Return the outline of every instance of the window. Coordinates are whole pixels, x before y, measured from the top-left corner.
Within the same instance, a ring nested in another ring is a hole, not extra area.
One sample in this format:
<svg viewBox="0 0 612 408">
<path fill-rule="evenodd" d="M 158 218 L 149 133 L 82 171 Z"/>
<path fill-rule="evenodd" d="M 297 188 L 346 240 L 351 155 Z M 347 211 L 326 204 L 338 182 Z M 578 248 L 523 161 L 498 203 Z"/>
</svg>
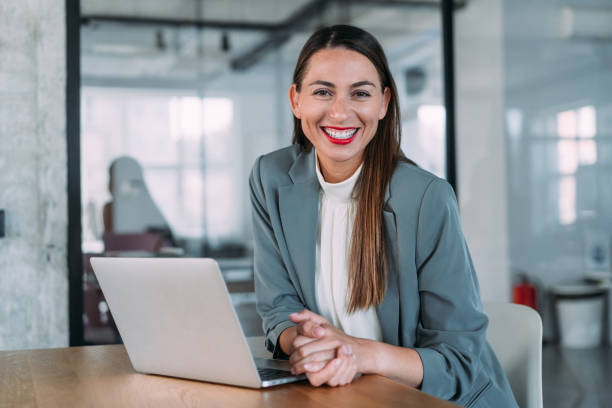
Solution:
<svg viewBox="0 0 612 408">
<path fill-rule="evenodd" d="M 594 106 L 584 106 L 574 110 L 568 110 L 557 113 L 556 118 L 558 139 L 557 144 L 558 162 L 557 171 L 561 176 L 558 180 L 559 185 L 558 194 L 558 211 L 559 221 L 561 225 L 573 224 L 576 220 L 576 201 L 577 197 L 576 184 L 576 175 L 580 166 L 586 166 L 595 164 L 597 160 L 597 146 L 593 139 L 596 133 L 596 115 Z"/>
<path fill-rule="evenodd" d="M 141 164 L 147 189 L 175 235 L 186 239 L 206 236 L 212 242 L 231 238 L 239 234 L 241 218 L 237 204 L 241 198 L 240 188 L 232 188 L 242 176 L 239 167 L 225 159 L 238 143 L 233 127 L 234 104 L 231 98 L 207 97 L 160 91 L 138 91 L 115 88 L 84 87 L 82 91 L 83 118 L 82 127 L 83 233 L 83 245 L 86 252 L 98 248 L 103 229 L 102 208 L 111 197 L 108 188 L 110 163 L 119 156 L 131 156 Z"/>
</svg>

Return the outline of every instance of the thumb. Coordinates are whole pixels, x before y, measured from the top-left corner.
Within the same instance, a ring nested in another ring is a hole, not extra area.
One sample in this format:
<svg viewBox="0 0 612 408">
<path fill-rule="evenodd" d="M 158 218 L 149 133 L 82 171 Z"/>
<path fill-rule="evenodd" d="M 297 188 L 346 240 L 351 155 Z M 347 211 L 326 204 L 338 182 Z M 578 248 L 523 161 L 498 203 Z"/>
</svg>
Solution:
<svg viewBox="0 0 612 408">
<path fill-rule="evenodd" d="M 289 318 L 290 320 L 295 323 L 299 323 L 309 319 L 301 312 L 290 313 Z"/>
<path fill-rule="evenodd" d="M 325 329 L 318 324 L 311 320 L 308 320 L 298 323 L 297 329 L 297 333 L 304 336 L 315 339 L 316 338 L 321 338 L 325 333 Z"/>
<path fill-rule="evenodd" d="M 308 320 L 310 320 L 317 324 L 321 324 L 320 325 L 328 323 L 326 319 L 323 317 L 306 309 L 305 309 L 298 313 L 293 313 L 289 315 L 290 320 L 296 323 L 299 323 Z"/>
</svg>

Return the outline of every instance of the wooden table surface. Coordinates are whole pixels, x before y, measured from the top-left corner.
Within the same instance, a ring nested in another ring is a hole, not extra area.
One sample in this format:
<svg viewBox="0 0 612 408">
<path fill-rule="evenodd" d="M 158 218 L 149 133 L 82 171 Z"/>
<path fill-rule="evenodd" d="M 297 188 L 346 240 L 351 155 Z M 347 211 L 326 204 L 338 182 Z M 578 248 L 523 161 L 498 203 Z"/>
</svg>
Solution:
<svg viewBox="0 0 612 408">
<path fill-rule="evenodd" d="M 364 375 L 345 387 L 312 387 L 306 382 L 296 383 L 258 390 L 152 375 L 139 374 L 134 371 L 123 345 L 110 345 L 37 350 L 6 351 L 0 352 L 0 407 L 80 407 L 236 407 L 240 408 L 261 407 L 364 407 L 379 406 L 424 407 L 454 407 L 454 405 L 393 381 L 381 376 Z"/>
</svg>

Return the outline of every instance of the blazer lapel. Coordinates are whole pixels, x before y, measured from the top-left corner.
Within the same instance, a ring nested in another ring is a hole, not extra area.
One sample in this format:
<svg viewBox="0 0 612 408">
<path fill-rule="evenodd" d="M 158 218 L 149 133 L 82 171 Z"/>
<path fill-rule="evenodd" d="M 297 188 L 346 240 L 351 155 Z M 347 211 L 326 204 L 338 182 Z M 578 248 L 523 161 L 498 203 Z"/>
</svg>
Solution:
<svg viewBox="0 0 612 408">
<path fill-rule="evenodd" d="M 293 183 L 279 188 L 279 210 L 283 231 L 287 246 L 295 271 L 300 282 L 305 304 L 312 312 L 319 313 L 316 300 L 315 287 L 315 269 L 316 247 L 318 220 L 319 186 L 315 171 L 315 161 L 314 148 L 309 152 L 299 154 L 289 172 Z"/>
<path fill-rule="evenodd" d="M 385 204 L 383 208 L 383 223 L 384 221 L 388 268 L 386 293 L 381 304 L 376 307 L 379 321 L 382 333 L 383 341 L 389 344 L 399 345 L 399 319 L 400 307 L 399 302 L 398 271 L 397 230 L 394 210 L 388 204 L 390 196 L 388 187 L 385 199 Z"/>
<path fill-rule="evenodd" d="M 315 171 L 315 157 L 314 148 L 310 152 L 300 153 L 289 171 L 289 175 L 293 183 L 279 188 L 279 210 L 284 235 L 293 265 L 301 285 L 302 292 L 306 306 L 312 311 L 319 314 L 315 291 L 315 277 L 316 245 L 318 229 L 319 192 L 320 188 Z M 387 248 L 388 268 L 388 277 L 386 294 L 381 304 L 376 307 L 384 342 L 395 345 L 399 345 L 399 307 L 397 232 L 395 214 L 388 204 L 390 197 L 389 187 L 387 189 L 383 214 L 383 218 Z"/>
</svg>

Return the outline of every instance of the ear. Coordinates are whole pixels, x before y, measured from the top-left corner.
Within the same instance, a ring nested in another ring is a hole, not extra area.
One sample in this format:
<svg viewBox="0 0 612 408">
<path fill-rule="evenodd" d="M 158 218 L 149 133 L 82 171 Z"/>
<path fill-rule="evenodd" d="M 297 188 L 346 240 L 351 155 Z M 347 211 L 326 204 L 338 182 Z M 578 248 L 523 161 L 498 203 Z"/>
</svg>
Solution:
<svg viewBox="0 0 612 408">
<path fill-rule="evenodd" d="M 383 105 L 379 113 L 379 120 L 382 120 L 386 115 L 391 96 L 391 92 L 389 87 L 385 87 L 384 91 L 383 92 Z"/>
<path fill-rule="evenodd" d="M 296 118 L 301 119 L 299 99 L 299 91 L 298 93 L 296 84 L 292 84 L 289 90 L 289 98 L 292 111 Z"/>
</svg>

